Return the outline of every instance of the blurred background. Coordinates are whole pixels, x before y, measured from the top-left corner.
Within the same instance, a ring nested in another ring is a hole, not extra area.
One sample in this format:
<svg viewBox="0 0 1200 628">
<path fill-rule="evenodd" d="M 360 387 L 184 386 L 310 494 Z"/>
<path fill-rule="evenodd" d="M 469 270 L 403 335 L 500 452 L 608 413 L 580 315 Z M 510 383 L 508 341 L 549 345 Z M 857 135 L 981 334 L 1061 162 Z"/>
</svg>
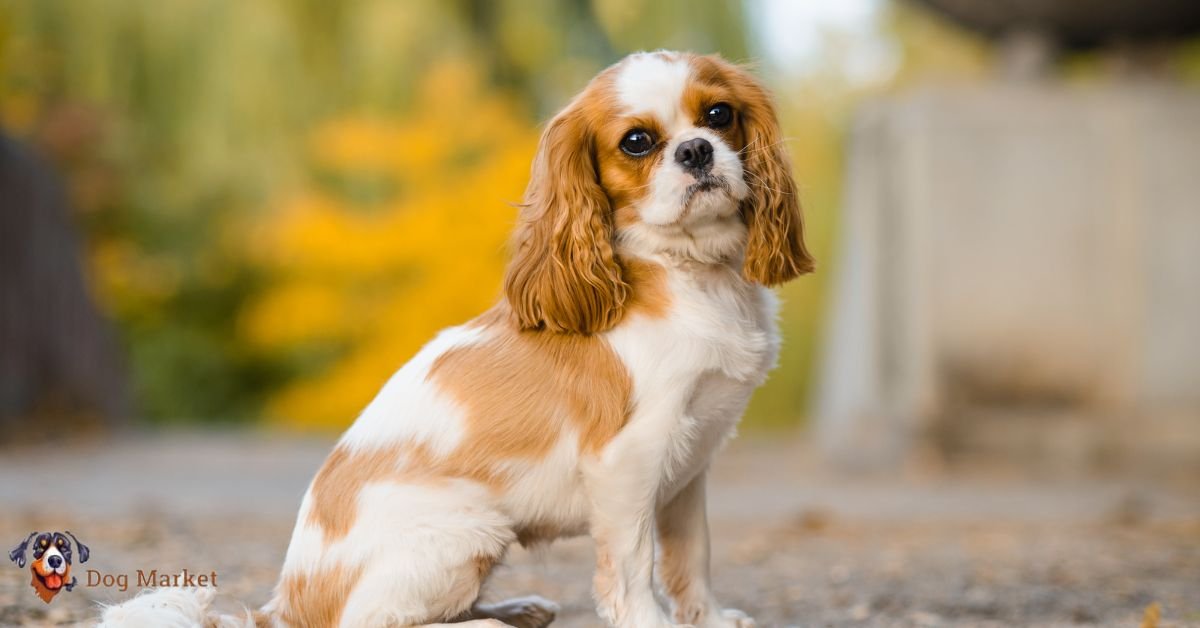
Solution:
<svg viewBox="0 0 1200 628">
<path fill-rule="evenodd" d="M 389 375 L 440 329 L 469 320 L 497 299 L 510 234 L 541 124 L 600 70 L 631 51 L 665 48 L 712 52 L 752 64 L 776 93 L 819 272 L 782 287 L 784 348 L 779 367 L 753 401 L 713 509 L 730 526 L 746 510 L 775 513 L 718 560 L 775 575 L 777 598 L 743 600 L 780 626 L 804 615 L 847 626 L 891 616 L 903 626 L 971 617 L 978 622 L 1122 622 L 1162 599 L 1176 622 L 1200 622 L 1200 518 L 1200 5 L 1184 0 L 584 0 L 104 1 L 0 0 L 0 468 L 0 500 L 12 507 L 3 532 L 45 520 L 35 503 L 48 492 L 67 493 L 114 547 L 213 541 L 191 514 L 215 511 L 264 519 L 265 556 L 244 550 L 224 558 L 253 598 L 265 585 L 244 574 L 273 573 L 286 536 L 277 533 L 333 436 L 350 423 Z M 913 521 L 998 521 L 977 557 L 1011 556 L 999 579 L 1029 577 L 1055 591 L 1076 586 L 1095 596 L 1046 602 L 1025 588 L 965 607 L 926 603 L 945 590 L 966 601 L 981 581 L 973 561 L 930 549 L 958 533 Z M 1012 520 L 1138 522 L 1160 518 L 1173 525 L 1115 537 L 1056 530 L 1040 548 L 1015 553 L 995 536 L 1027 537 Z M 1161 579 L 1144 589 L 1061 580 L 1075 557 L 1141 553 L 1136 567 Z M 871 564 L 890 575 L 909 551 L 929 557 L 926 571 L 973 574 L 906 597 L 869 576 Z M 836 562 L 808 573 L 767 566 L 762 547 L 795 542 Z M 15 602 L 0 624 L 72 621 L 81 608 L 56 617 Z M 829 542 L 831 512 L 871 523 L 861 535 Z M 876 533 L 917 540 L 881 558 L 870 550 Z M 39 463 L 68 440 L 80 448 L 52 474 Z M 989 493 L 961 477 L 1021 480 Z M 1057 552 L 1056 572 L 1037 571 L 1038 561 Z M 860 584 L 849 597 L 820 588 Z M 1047 477 L 1068 484 L 1044 493 Z"/>
<path fill-rule="evenodd" d="M 770 427 L 793 426 L 806 420 L 820 322 L 835 262 L 832 241 L 843 179 L 843 146 L 852 106 L 863 98 L 910 82 L 918 74 L 970 81 L 988 66 L 984 43 L 917 9 L 867 0 L 846 2 L 5 2 L 0 14 L 0 116 L 12 160 L 56 179 L 45 192 L 62 196 L 55 218 L 62 244 L 28 252 L 30 266 L 51 265 L 66 289 L 7 275 L 29 292 L 13 294 L 4 360 L 20 362 L 8 370 L 0 415 L 65 419 L 64 409 L 121 423 L 258 423 L 335 432 L 348 424 L 395 368 L 440 329 L 467 320 L 494 302 L 505 259 L 506 244 L 540 126 L 597 72 L 631 51 L 678 47 L 754 62 L 776 92 L 804 190 L 812 243 L 826 271 L 785 288 L 788 344 L 777 376 L 756 401 L 749 424 Z M 16 306 L 17 294 L 80 292 L 71 309 L 90 309 L 104 322 L 87 327 L 94 363 L 84 367 L 55 352 L 53 336 L 78 333 L 80 313 L 61 311 L 49 297 Z M 48 327 L 18 361 L 8 357 L 32 329 Z M 6 191 L 5 214 L 31 212 Z M 6 249 L 30 238 L 18 229 L 5 230 Z"/>
</svg>

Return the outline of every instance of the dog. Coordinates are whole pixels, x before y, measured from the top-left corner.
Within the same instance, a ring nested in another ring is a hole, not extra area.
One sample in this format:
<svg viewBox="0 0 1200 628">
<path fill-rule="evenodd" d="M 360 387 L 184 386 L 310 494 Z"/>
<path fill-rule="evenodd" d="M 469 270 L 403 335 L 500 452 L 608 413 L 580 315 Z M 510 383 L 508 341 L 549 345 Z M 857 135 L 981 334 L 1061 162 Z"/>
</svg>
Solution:
<svg viewBox="0 0 1200 628">
<path fill-rule="evenodd" d="M 48 603 L 63 590 L 72 591 L 77 583 L 77 579 L 71 575 L 73 553 L 71 544 L 73 540 L 77 549 L 80 563 L 87 562 L 90 555 L 89 547 L 78 541 L 70 531 L 39 533 L 35 531 L 9 553 L 9 559 L 23 569 L 26 564 L 26 554 L 32 541 L 31 585 L 36 594 L 43 602 Z"/>
<path fill-rule="evenodd" d="M 543 627 L 552 621 L 558 607 L 536 596 L 482 605 L 480 588 L 512 544 L 534 545 L 588 533 L 596 543 L 595 600 L 599 615 L 612 627 L 635 628 L 678 626 L 746 628 L 755 624 L 745 613 L 721 606 L 710 587 L 705 485 L 710 459 L 733 432 L 751 395 L 777 361 L 777 301 L 768 287 L 812 271 L 796 189 L 770 95 L 746 69 L 717 57 L 664 51 L 633 54 L 602 72 L 546 126 L 535 156 L 499 304 L 469 323 L 443 331 L 394 374 L 336 445 L 304 495 L 277 587 L 265 608 L 244 617 L 211 614 L 204 607 L 211 592 L 189 604 L 162 601 L 179 592 L 153 591 L 104 612 L 104 626 L 201 624 L 277 626 L 492 626 Z M 670 608 L 659 607 L 654 590 L 656 579 Z"/>
</svg>

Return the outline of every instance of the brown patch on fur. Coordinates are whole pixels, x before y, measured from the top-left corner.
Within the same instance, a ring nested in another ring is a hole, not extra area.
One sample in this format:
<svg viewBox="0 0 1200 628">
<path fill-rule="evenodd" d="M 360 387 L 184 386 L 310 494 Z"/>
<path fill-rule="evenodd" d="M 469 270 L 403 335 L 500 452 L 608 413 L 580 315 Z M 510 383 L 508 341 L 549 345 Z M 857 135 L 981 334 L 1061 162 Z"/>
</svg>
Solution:
<svg viewBox="0 0 1200 628">
<path fill-rule="evenodd" d="M 625 275 L 631 287 L 631 299 L 627 306 L 628 312 L 636 312 L 652 318 L 662 318 L 666 316 L 671 304 L 671 296 L 667 283 L 667 270 L 659 264 L 635 258 L 621 259 Z"/>
<path fill-rule="evenodd" d="M 632 204 L 625 204 L 618 207 L 614 213 L 614 223 L 617 229 L 623 229 L 637 224 L 640 220 L 640 215 L 636 207 Z"/>
<path fill-rule="evenodd" d="M 666 137 L 659 121 L 651 117 L 614 115 L 610 113 L 594 121 L 597 139 L 597 169 L 600 182 L 614 209 L 614 223 L 619 228 L 625 228 L 641 221 L 635 206 L 650 193 L 650 186 L 654 172 L 667 158 L 665 154 Z M 647 156 L 635 157 L 625 154 L 620 148 L 620 142 L 631 131 L 637 129 L 649 132 L 658 143 Z"/>
<path fill-rule="evenodd" d="M 424 444 L 407 442 L 374 449 L 353 450 L 340 445 L 331 453 L 313 481 L 309 522 L 321 527 L 327 542 L 346 536 L 357 516 L 359 494 L 367 484 L 386 480 L 430 483 L 452 478 L 469 479 L 497 489 L 508 482 L 497 464 L 506 460 L 536 460 L 546 456 L 568 424 L 578 433 L 581 452 L 597 453 L 626 424 L 631 402 L 631 380 L 619 358 L 601 337 L 517 330 L 507 304 L 501 302 L 469 325 L 488 328 L 492 337 L 478 344 L 452 349 L 435 359 L 426 379 L 457 401 L 466 411 L 466 434 L 462 442 L 446 456 L 436 455 Z M 670 303 L 655 289 L 657 272 L 648 266 L 635 271 L 639 285 L 646 284 L 646 294 L 633 301 L 639 309 L 653 314 Z"/>
<path fill-rule="evenodd" d="M 552 523 L 538 522 L 520 526 L 515 529 L 517 542 L 523 547 L 528 548 L 537 545 L 548 543 L 562 537 L 572 535 L 560 526 Z"/>
<path fill-rule="evenodd" d="M 375 449 L 352 450 L 340 445 L 329 456 L 313 481 L 311 507 L 308 518 L 309 522 L 321 527 L 327 543 L 347 535 L 357 516 L 359 494 L 368 483 L 383 481 L 435 483 L 452 478 L 470 479 L 486 485 L 496 485 L 500 481 L 490 467 L 454 455 L 443 457 L 435 456 L 425 444 L 407 442 Z"/>
<path fill-rule="evenodd" d="M 514 254 L 505 276 L 505 291 L 521 329 L 590 334 L 609 329 L 619 321 L 628 289 L 614 255 L 612 214 L 609 199 L 600 183 L 596 158 L 595 121 L 607 111 L 603 99 L 599 98 L 600 86 L 612 82 L 608 72 L 597 77 L 572 103 L 551 121 L 542 136 L 514 238 Z"/>
<path fill-rule="evenodd" d="M 309 521 L 322 527 L 327 542 L 347 534 L 357 514 L 357 501 L 359 493 L 366 484 L 397 475 L 399 471 L 399 455 L 395 448 L 384 448 L 359 452 L 354 452 L 343 446 L 338 446 L 328 457 L 314 479 L 311 490 L 312 498 Z"/>
<path fill-rule="evenodd" d="M 339 566 L 320 568 L 312 572 L 300 572 L 285 574 L 278 587 L 279 601 L 279 618 L 288 625 L 316 628 L 334 627 L 339 624 L 347 600 L 361 574 L 361 567 L 352 569 Z"/>
<path fill-rule="evenodd" d="M 489 470 L 499 461 L 515 459 L 540 459 L 552 448 L 564 426 L 570 425 L 579 435 L 580 450 L 591 453 L 598 451 L 624 426 L 629 410 L 632 383 L 620 360 L 601 337 L 534 331 L 520 331 L 507 324 L 490 326 L 492 337 L 478 344 L 452 349 L 436 359 L 427 378 L 466 408 L 467 437 L 447 459 L 449 465 L 458 469 Z"/>
<path fill-rule="evenodd" d="M 709 109 L 718 104 L 723 103 L 730 105 L 734 112 L 732 123 L 722 128 L 709 128 L 721 137 L 734 151 L 740 151 L 746 148 L 745 117 L 742 113 L 748 105 L 720 69 L 722 61 L 717 57 L 702 56 L 692 58 L 689 62 L 692 68 L 692 78 L 685 87 L 682 97 L 682 109 L 692 115 L 692 123 L 698 127 L 707 127 L 706 115 Z"/>
</svg>

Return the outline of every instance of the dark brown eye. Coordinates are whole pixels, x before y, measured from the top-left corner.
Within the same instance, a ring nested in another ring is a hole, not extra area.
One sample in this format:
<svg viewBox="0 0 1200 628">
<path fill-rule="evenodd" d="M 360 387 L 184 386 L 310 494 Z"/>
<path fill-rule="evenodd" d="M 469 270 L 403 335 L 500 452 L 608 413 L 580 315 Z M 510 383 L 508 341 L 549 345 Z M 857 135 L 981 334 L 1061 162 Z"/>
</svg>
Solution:
<svg viewBox="0 0 1200 628">
<path fill-rule="evenodd" d="M 637 129 L 626 134 L 619 144 L 622 151 L 631 156 L 640 157 L 647 155 L 655 146 L 655 142 L 653 137 L 648 131 Z"/>
<path fill-rule="evenodd" d="M 710 107 L 706 113 L 706 121 L 707 125 L 713 128 L 722 128 L 729 125 L 733 119 L 733 109 L 727 104 L 723 103 L 719 103 Z"/>
</svg>

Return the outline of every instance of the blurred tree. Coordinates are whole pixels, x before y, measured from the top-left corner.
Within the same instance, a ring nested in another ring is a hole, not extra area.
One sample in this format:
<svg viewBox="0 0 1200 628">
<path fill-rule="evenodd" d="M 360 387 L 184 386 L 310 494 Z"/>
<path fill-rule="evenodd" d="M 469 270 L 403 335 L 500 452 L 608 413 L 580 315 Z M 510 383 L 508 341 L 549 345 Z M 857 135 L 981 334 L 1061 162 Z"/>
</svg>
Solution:
<svg viewBox="0 0 1200 628">
<path fill-rule="evenodd" d="M 64 139 L 53 152 L 65 172 L 86 233 L 92 282 L 105 308 L 119 319 L 140 409 L 155 420 L 231 420 L 258 416 L 265 401 L 270 413 L 298 424 L 338 426 L 349 422 L 387 375 L 439 327 L 463 321 L 495 298 L 503 259 L 503 242 L 528 172 L 536 120 L 550 114 L 602 67 L 634 48 L 681 47 L 745 58 L 745 33 L 740 4 L 723 0 L 421 1 L 217 0 L 69 2 L 11 0 L 0 4 L 0 125 L 47 148 L 60 112 L 83 108 L 96 116 L 96 133 Z"/>
<path fill-rule="evenodd" d="M 417 102 L 403 119 L 384 119 L 350 116 L 330 120 L 316 131 L 307 151 L 316 176 L 258 225 L 256 260 L 272 279 L 243 312 L 240 329 L 249 346 L 285 358 L 295 369 L 287 384 L 270 398 L 269 414 L 295 426 L 313 427 L 347 422 L 366 404 L 382 382 L 443 326 L 467 321 L 496 300 L 514 213 L 509 204 L 519 202 L 537 134 L 513 103 L 484 89 L 481 78 L 465 63 L 446 62 L 431 69 Z"/>
<path fill-rule="evenodd" d="M 0 440 L 28 440 L 99 423 L 114 426 L 128 421 L 127 385 L 107 322 L 101 318 L 83 280 L 77 233 L 72 225 L 62 185 L 50 167 L 23 146 L 0 133 L 0 249 Z"/>
</svg>

